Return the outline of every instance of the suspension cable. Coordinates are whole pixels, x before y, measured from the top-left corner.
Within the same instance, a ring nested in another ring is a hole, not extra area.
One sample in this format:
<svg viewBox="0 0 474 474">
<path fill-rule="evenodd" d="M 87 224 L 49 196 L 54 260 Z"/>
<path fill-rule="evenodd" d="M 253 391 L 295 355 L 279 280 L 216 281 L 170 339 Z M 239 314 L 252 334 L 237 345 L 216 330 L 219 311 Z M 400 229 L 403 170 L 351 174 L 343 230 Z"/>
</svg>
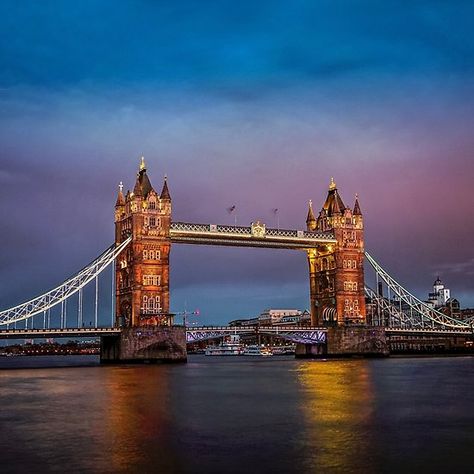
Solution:
<svg viewBox="0 0 474 474">
<path fill-rule="evenodd" d="M 120 244 L 111 246 L 90 264 L 82 269 L 76 274 L 68 279 L 60 285 L 52 290 L 28 301 L 14 307 L 0 311 L 0 325 L 12 323 L 28 319 L 36 315 L 57 305 L 77 292 L 97 276 L 115 260 L 131 241 L 131 235 Z"/>
<path fill-rule="evenodd" d="M 427 319 L 429 321 L 423 321 L 433 324 L 431 325 L 437 324 L 448 327 L 455 328 L 471 328 L 467 322 L 456 319 L 441 312 L 431 307 L 412 294 L 401 285 L 392 277 L 365 251 L 365 255 L 370 264 L 388 286 L 388 290 L 392 289 L 394 293 L 414 310 L 421 315 L 422 320 Z"/>
</svg>

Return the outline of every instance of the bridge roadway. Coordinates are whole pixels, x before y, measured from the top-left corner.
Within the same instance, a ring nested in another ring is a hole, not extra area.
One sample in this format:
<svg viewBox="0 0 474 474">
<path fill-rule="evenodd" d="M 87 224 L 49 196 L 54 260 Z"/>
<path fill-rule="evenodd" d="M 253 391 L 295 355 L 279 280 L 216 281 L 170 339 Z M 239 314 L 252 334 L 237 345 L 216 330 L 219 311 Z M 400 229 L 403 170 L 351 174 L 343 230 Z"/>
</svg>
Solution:
<svg viewBox="0 0 474 474">
<path fill-rule="evenodd" d="M 426 328 L 422 329 L 410 328 L 412 329 L 404 328 L 398 328 L 388 327 L 384 329 L 387 336 L 402 335 L 422 336 L 425 335 L 450 336 L 459 336 L 474 335 L 474 328 L 463 328 L 455 329 L 451 328 L 441 329 L 434 329 Z"/>
<path fill-rule="evenodd" d="M 306 344 L 326 344 L 327 328 L 321 327 L 306 327 L 284 326 L 203 326 L 205 327 L 187 328 L 186 335 L 186 339 L 188 343 L 192 343 L 210 339 L 218 338 L 227 335 L 257 334 L 268 335 L 278 337 L 294 342 Z"/>
<path fill-rule="evenodd" d="M 187 335 L 187 342 L 197 342 L 201 340 L 211 339 L 233 334 L 261 334 L 277 336 L 295 340 L 299 339 L 303 342 L 314 343 L 324 343 L 326 339 L 327 328 L 323 327 L 268 326 L 204 326 L 200 327 L 188 327 L 186 331 Z M 118 336 L 122 328 L 74 328 L 32 329 L 0 329 L 0 339 L 68 338 L 85 337 Z M 465 336 L 474 334 L 474 329 L 420 329 L 384 328 L 387 336 L 403 335 L 420 336 L 427 335 L 448 336 Z"/>
<path fill-rule="evenodd" d="M 302 250 L 323 245 L 337 244 L 333 232 L 310 232 L 302 230 L 290 230 L 266 228 L 264 224 L 257 222 L 248 227 L 242 226 L 231 226 L 208 224 L 200 224 L 180 222 L 171 223 L 170 232 L 171 242 L 178 243 L 232 246 L 249 247 L 291 249 L 298 249 Z"/>
<path fill-rule="evenodd" d="M 197 342 L 204 340 L 219 338 L 226 335 L 237 334 L 262 334 L 278 336 L 296 342 L 319 344 L 326 342 L 326 328 L 298 327 L 289 326 L 285 327 L 241 326 L 237 327 L 229 326 L 206 326 L 200 327 L 187 328 L 186 333 L 186 339 L 188 343 Z M 70 338 L 118 336 L 121 332 L 121 328 L 55 328 L 53 329 L 7 329 L 0 330 L 0 339 L 24 339 L 47 338 Z"/>
<path fill-rule="evenodd" d="M 120 335 L 121 329 L 119 328 L 56 328 L 52 329 L 16 329 L 0 330 L 0 339 L 23 339 L 46 338 L 65 338 L 88 337 L 113 336 Z"/>
</svg>

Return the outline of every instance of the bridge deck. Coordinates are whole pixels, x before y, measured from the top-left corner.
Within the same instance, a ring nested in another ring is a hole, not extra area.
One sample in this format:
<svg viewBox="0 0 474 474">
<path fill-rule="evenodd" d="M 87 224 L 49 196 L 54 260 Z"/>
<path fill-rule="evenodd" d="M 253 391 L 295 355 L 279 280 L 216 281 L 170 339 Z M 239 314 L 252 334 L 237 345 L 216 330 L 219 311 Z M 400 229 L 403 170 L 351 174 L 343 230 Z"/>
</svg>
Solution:
<svg viewBox="0 0 474 474">
<path fill-rule="evenodd" d="M 385 331 L 388 336 L 393 335 L 411 335 L 415 336 L 417 335 L 421 336 L 426 335 L 451 336 L 460 336 L 473 335 L 474 333 L 473 329 L 467 328 L 462 328 L 456 329 L 452 328 L 442 329 L 434 329 L 426 328 L 422 329 L 410 328 L 400 328 L 386 327 Z"/>
<path fill-rule="evenodd" d="M 0 339 L 23 339 L 46 338 L 62 338 L 91 337 L 108 336 L 119 335 L 121 331 L 120 328 L 82 328 L 76 329 L 72 328 L 62 329 L 18 329 L 0 330 Z"/>
<path fill-rule="evenodd" d="M 171 223 L 170 233 L 171 241 L 177 243 L 250 247 L 292 249 L 302 249 L 313 248 L 323 244 L 334 244 L 337 242 L 332 233 L 314 232 L 309 232 L 301 230 L 289 230 L 266 228 L 264 225 L 254 224 L 248 227 L 238 226 L 230 226 L 207 224 L 198 224 L 179 222 Z"/>
<path fill-rule="evenodd" d="M 53 329 L 4 329 L 0 330 L 0 339 L 25 339 L 41 338 L 94 337 L 119 335 L 122 328 L 69 328 L 65 329 L 55 328 Z M 190 327 L 186 328 L 186 333 L 215 333 L 216 335 L 259 333 L 270 335 L 277 335 L 283 333 L 304 333 L 313 332 L 326 333 L 328 328 L 324 327 L 306 327 L 284 326 L 203 326 L 201 327 Z M 459 336 L 474 335 L 473 330 L 469 329 L 414 329 L 392 328 L 385 328 L 385 331 L 388 336 L 403 335 L 421 336 L 426 335 L 449 336 Z"/>
</svg>

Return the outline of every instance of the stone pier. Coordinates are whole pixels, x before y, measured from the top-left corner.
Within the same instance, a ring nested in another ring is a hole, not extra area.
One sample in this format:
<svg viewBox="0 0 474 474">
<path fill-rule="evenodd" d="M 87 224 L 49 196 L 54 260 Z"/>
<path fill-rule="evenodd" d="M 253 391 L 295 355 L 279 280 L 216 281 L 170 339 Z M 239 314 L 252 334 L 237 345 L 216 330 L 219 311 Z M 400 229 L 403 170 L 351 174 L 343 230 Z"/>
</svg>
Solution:
<svg viewBox="0 0 474 474">
<path fill-rule="evenodd" d="M 303 358 L 349 357 L 359 356 L 360 357 L 385 357 L 389 356 L 389 348 L 384 328 L 377 327 L 357 326 L 341 326 L 328 328 L 326 345 L 312 345 L 298 344 L 296 350 L 296 358 Z"/>
<path fill-rule="evenodd" d="M 133 363 L 156 362 L 186 362 L 187 358 L 186 345 L 186 336 L 184 327 L 176 326 L 142 326 L 138 327 L 123 328 L 121 334 L 117 336 L 103 336 L 101 339 L 101 348 L 100 359 L 101 363 Z"/>
</svg>

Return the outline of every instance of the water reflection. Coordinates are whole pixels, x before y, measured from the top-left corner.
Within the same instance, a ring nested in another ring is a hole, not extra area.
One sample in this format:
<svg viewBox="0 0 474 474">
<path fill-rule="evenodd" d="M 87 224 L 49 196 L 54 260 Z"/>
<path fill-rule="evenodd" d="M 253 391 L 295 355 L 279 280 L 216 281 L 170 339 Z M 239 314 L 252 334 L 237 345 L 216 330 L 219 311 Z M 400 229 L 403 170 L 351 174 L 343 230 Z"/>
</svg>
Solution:
<svg viewBox="0 0 474 474">
<path fill-rule="evenodd" d="M 306 460 L 307 470 L 311 472 L 361 472 L 368 473 L 377 471 L 371 448 L 373 442 L 371 428 L 374 410 L 374 392 L 372 384 L 370 366 L 364 361 L 333 361 L 329 362 L 309 361 L 298 367 L 298 378 L 301 385 L 301 408 L 304 413 L 307 430 L 302 441 L 308 447 Z"/>
<path fill-rule="evenodd" d="M 210 358 L 195 355 L 187 364 L 172 366 L 87 367 L 0 371 L 0 431 L 1 473 L 35 472 L 166 473 L 298 473 L 309 472 L 328 473 L 470 472 L 472 468 L 469 453 L 473 451 L 474 358 L 331 361 L 303 361 L 286 358 L 254 360 L 250 358 Z M 7 363 L 26 365 L 24 358 Z"/>
<path fill-rule="evenodd" d="M 164 472 L 173 472 L 176 468 L 176 460 L 171 449 L 168 436 L 171 424 L 169 416 L 169 394 L 168 372 L 166 367 L 158 366 L 145 367 L 114 368 L 107 371 L 103 381 L 105 394 L 107 399 L 105 405 L 104 422 L 107 432 L 109 451 L 108 467 L 113 472 L 142 472 L 151 466 Z"/>
<path fill-rule="evenodd" d="M 176 460 L 167 435 L 170 422 L 167 416 L 169 404 L 168 383 L 169 372 L 163 366 L 141 367 L 106 367 L 63 369 L 43 369 L 0 372 L 0 447 L 2 453 L 2 472 L 93 472 L 110 473 L 133 472 L 177 472 Z M 8 426 L 8 437 L 5 431 Z"/>
</svg>

